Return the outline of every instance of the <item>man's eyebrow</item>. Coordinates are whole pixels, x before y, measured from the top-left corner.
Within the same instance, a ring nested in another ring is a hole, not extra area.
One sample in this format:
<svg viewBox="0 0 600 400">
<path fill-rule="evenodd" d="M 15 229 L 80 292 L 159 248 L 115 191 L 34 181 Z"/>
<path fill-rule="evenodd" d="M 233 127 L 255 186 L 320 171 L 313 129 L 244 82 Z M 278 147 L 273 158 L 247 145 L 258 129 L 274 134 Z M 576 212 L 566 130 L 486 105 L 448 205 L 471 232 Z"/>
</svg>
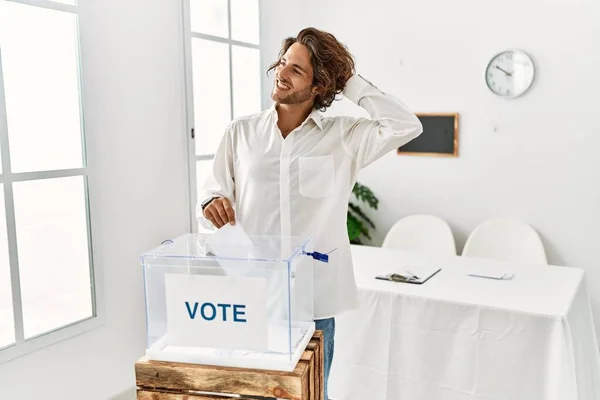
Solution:
<svg viewBox="0 0 600 400">
<path fill-rule="evenodd" d="M 307 73 L 306 70 L 299 65 L 297 64 L 292 64 L 293 66 L 298 68 L 300 70 L 306 74 Z"/>
<path fill-rule="evenodd" d="M 299 69 L 306 74 L 307 72 L 306 70 L 299 65 L 297 64 L 293 64 L 291 65 Z M 286 57 L 282 57 L 281 61 L 282 60 L 286 62 L 288 61 L 284 58 Z"/>
</svg>

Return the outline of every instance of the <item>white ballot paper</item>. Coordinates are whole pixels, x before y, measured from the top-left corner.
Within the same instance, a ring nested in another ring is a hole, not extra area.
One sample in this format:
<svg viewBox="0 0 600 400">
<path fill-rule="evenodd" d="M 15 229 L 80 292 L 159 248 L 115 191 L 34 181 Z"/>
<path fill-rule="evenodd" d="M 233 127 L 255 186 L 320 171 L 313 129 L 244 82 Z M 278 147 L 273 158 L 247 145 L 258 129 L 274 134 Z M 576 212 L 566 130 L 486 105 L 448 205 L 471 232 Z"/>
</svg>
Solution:
<svg viewBox="0 0 600 400">
<path fill-rule="evenodd" d="M 240 223 L 236 221 L 236 225 L 226 224 L 207 238 L 206 245 L 207 249 L 213 254 L 219 257 L 219 263 L 228 276 L 247 276 L 253 267 L 248 263 L 243 261 L 251 256 L 254 251 L 254 246 L 250 238 Z"/>
<path fill-rule="evenodd" d="M 256 247 L 240 223 L 236 221 L 235 225 L 226 224 L 210 236 L 206 242 L 207 249 L 219 258 L 218 263 L 228 276 L 263 278 L 267 284 L 267 309 L 269 321 L 288 319 L 287 288 L 289 287 L 287 269 L 284 265 L 277 265 L 271 262 L 260 262 L 255 259 L 260 259 L 260 249 Z"/>
<path fill-rule="evenodd" d="M 238 221 L 235 225 L 227 224 L 225 225 L 209 236 L 206 243 L 212 253 L 220 257 L 235 258 L 240 254 L 240 251 L 248 251 L 254 247 L 253 243 L 241 224 Z"/>
</svg>

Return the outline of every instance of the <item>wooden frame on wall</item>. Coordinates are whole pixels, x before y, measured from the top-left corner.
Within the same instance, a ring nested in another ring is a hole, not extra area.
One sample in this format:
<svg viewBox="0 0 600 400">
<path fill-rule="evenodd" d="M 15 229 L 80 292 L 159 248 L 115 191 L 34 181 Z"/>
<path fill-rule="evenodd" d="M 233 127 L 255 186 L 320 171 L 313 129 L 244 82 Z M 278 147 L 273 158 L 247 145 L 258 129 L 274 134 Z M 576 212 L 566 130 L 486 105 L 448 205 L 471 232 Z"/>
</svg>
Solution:
<svg viewBox="0 0 600 400">
<path fill-rule="evenodd" d="M 403 146 L 397 149 L 397 155 L 404 155 L 429 156 L 442 157 L 458 157 L 458 149 L 459 127 L 458 123 L 459 117 L 459 113 L 416 113 L 423 126 L 423 132 L 420 136 Z"/>
</svg>

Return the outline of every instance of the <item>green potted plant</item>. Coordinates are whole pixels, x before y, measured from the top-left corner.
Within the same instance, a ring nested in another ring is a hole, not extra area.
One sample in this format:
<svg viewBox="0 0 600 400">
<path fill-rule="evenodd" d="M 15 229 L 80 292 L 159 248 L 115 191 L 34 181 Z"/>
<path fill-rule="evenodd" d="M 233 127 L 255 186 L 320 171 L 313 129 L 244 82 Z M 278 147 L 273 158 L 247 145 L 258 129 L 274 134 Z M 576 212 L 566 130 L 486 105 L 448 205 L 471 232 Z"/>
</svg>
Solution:
<svg viewBox="0 0 600 400">
<path fill-rule="evenodd" d="M 361 208 L 361 204 L 366 205 L 371 208 L 376 210 L 378 207 L 378 200 L 370 188 L 357 182 L 353 188 L 352 192 L 355 198 L 359 202 L 354 202 L 350 201 L 347 216 L 347 227 L 350 243 L 355 244 L 364 244 L 366 240 L 371 240 L 371 229 L 375 229 L 375 224 L 366 215 Z"/>
</svg>

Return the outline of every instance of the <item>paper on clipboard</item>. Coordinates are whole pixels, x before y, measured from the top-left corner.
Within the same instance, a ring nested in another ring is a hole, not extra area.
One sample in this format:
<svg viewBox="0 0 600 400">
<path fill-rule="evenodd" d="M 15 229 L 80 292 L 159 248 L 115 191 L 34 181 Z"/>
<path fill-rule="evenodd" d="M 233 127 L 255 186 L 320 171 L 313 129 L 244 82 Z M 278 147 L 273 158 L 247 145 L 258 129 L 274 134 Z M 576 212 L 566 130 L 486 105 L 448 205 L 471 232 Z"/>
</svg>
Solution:
<svg viewBox="0 0 600 400">
<path fill-rule="evenodd" d="M 411 267 L 407 269 L 399 269 L 395 272 L 390 273 L 386 274 L 377 275 L 376 279 L 405 283 L 420 284 L 424 283 L 440 271 L 441 271 L 441 268 L 436 266 L 432 267 L 428 266 L 420 266 L 416 267 Z"/>
</svg>

